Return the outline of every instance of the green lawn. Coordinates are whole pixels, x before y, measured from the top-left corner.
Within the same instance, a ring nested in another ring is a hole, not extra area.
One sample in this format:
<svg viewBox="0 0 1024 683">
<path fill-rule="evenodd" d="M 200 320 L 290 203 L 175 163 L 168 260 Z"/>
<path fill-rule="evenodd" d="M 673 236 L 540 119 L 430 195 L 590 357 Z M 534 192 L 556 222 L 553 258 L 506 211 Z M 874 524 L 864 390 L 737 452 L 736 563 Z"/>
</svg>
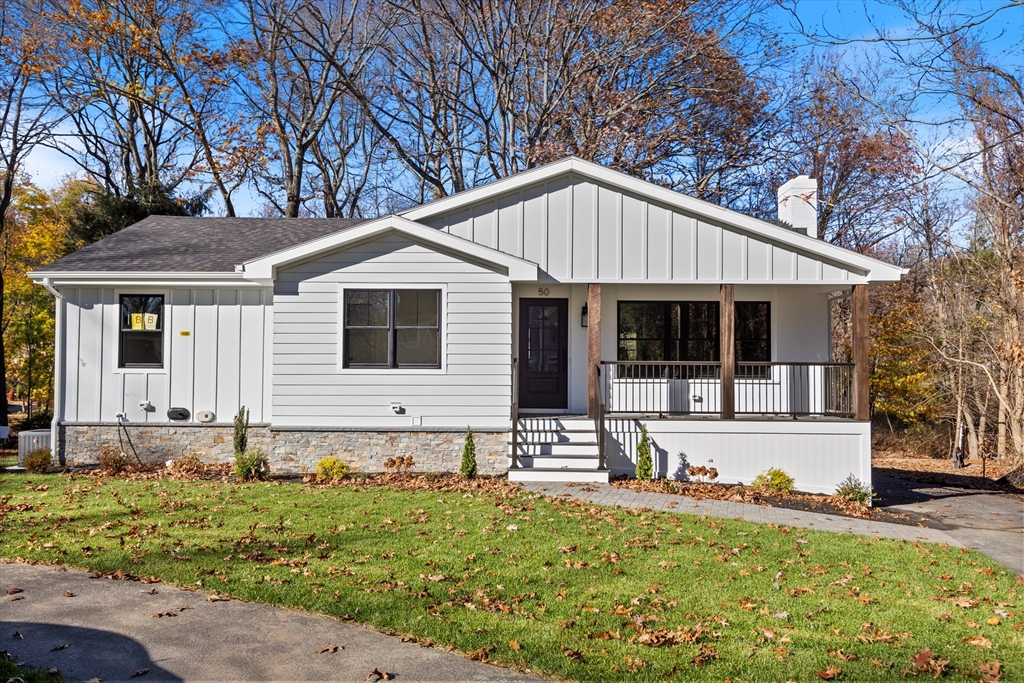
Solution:
<svg viewBox="0 0 1024 683">
<path fill-rule="evenodd" d="M 905 670 L 929 679 L 940 668 L 945 676 L 982 678 L 979 665 L 1000 661 L 1003 680 L 1024 680 L 1024 607 L 1016 577 L 982 555 L 957 549 L 855 537 L 675 514 L 616 510 L 515 492 L 412 490 L 367 487 L 324 489 L 296 483 L 133 482 L 85 477 L 0 474 L 0 557 L 68 564 L 101 572 L 121 571 L 254 601 L 287 605 L 357 621 L 558 679 L 621 680 L 628 674 L 642 680 L 818 680 L 818 673 L 839 670 L 835 680 L 903 680 Z M 913 670 L 912 658 L 929 647 L 918 663 L 930 671 Z"/>
</svg>

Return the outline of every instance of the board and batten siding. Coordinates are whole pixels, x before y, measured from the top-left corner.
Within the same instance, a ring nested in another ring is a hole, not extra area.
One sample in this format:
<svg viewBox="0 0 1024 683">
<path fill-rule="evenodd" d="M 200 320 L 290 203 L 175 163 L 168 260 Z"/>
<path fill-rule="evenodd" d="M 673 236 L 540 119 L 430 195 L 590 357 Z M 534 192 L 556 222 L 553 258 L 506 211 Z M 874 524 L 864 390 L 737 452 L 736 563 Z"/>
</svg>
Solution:
<svg viewBox="0 0 1024 683">
<path fill-rule="evenodd" d="M 510 402 L 512 309 L 509 277 L 483 264 L 474 263 L 392 233 L 279 270 L 274 294 L 273 361 L 273 422 L 275 427 L 449 428 L 508 428 Z M 442 369 L 346 369 L 342 367 L 342 301 L 344 289 L 395 288 L 441 289 Z M 390 404 L 400 402 L 404 411 L 396 415 Z"/>
<path fill-rule="evenodd" d="M 270 330 L 271 290 L 258 288 L 222 288 L 212 289 L 127 287 L 117 289 L 80 287 L 62 289 L 65 312 L 65 348 L 63 421 L 72 423 L 114 422 L 118 413 L 125 413 L 129 422 L 166 423 L 169 407 L 187 407 L 194 423 L 197 411 L 209 410 L 215 413 L 217 423 L 230 423 L 242 403 L 250 409 L 251 422 L 265 422 L 270 416 L 264 413 L 268 391 L 265 352 Z M 148 370 L 118 368 L 119 322 L 119 294 L 163 294 L 165 298 L 164 343 L 164 368 Z M 154 409 L 142 411 L 138 403 L 149 400 Z"/>
<path fill-rule="evenodd" d="M 551 279 L 561 282 L 728 282 L 737 283 L 830 282 L 860 281 L 858 274 L 785 246 L 773 245 L 766 231 L 764 239 L 704 221 L 682 212 L 575 175 L 562 176 L 434 218 L 423 220 L 424 224 L 537 264 Z"/>
</svg>

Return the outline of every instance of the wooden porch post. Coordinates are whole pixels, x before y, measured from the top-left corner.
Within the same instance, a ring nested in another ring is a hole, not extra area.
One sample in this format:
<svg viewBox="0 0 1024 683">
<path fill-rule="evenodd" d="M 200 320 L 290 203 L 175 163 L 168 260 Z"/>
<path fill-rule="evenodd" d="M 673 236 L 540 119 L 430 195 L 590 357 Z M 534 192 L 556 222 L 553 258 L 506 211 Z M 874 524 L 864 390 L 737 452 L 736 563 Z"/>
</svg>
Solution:
<svg viewBox="0 0 1024 683">
<path fill-rule="evenodd" d="M 596 417 L 599 387 L 597 383 L 597 377 L 593 367 L 601 361 L 601 284 L 590 283 L 588 287 L 587 309 L 588 317 L 588 364 L 586 373 L 588 380 L 588 417 L 592 418 Z"/>
<path fill-rule="evenodd" d="M 719 327 L 721 368 L 720 407 L 722 419 L 735 419 L 735 413 L 735 287 L 731 284 L 721 284 L 720 289 L 720 323 Z"/>
<path fill-rule="evenodd" d="M 852 286 L 852 347 L 854 367 L 853 390 L 854 416 L 856 420 L 866 421 L 870 419 L 869 366 L 869 291 L 867 283 Z"/>
</svg>

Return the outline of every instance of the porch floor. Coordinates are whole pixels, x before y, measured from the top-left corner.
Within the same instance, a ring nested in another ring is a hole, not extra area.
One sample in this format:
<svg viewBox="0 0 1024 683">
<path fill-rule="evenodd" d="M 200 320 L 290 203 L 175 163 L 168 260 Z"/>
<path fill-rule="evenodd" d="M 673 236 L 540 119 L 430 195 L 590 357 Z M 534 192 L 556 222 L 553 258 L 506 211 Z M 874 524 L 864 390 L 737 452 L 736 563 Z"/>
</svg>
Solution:
<svg viewBox="0 0 1024 683">
<path fill-rule="evenodd" d="M 813 422 L 857 422 L 854 418 L 816 415 L 797 415 L 799 416 L 768 414 L 738 414 L 728 422 L 788 421 Z M 605 413 L 605 420 L 651 419 L 685 421 L 718 421 L 722 419 L 719 414 L 651 413 Z M 519 414 L 520 418 L 543 418 L 567 420 L 578 419 L 588 419 L 586 414 L 576 414 L 552 412 L 536 412 L 520 410 Z"/>
</svg>

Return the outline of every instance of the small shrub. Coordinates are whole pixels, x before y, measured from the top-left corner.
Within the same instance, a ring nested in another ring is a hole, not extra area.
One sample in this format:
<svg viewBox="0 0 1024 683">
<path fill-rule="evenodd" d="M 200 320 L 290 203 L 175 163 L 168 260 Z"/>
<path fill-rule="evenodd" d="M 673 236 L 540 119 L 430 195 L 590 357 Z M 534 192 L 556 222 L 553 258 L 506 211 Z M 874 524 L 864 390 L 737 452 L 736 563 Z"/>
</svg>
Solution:
<svg viewBox="0 0 1024 683">
<path fill-rule="evenodd" d="M 243 404 L 240 408 L 234 419 L 234 431 L 233 436 L 234 450 L 236 457 L 241 454 L 245 454 L 248 449 L 247 440 L 249 424 L 249 412 Z"/>
<path fill-rule="evenodd" d="M 239 479 L 247 481 L 258 480 L 264 478 L 268 471 L 268 458 L 259 448 L 241 453 L 236 453 L 234 466 L 235 474 Z"/>
<path fill-rule="evenodd" d="M 97 458 L 100 469 L 109 474 L 120 474 L 130 470 L 134 467 L 131 457 L 127 454 L 119 449 L 112 446 L 103 446 Z"/>
<path fill-rule="evenodd" d="M 637 448 L 637 456 L 636 475 L 637 479 L 648 480 L 652 479 L 653 475 L 653 464 L 651 455 L 650 440 L 646 426 L 641 424 L 641 430 L 640 439 Z"/>
<path fill-rule="evenodd" d="M 841 482 L 837 488 L 836 494 L 850 501 L 863 505 L 867 505 L 877 497 L 873 487 L 861 481 L 851 473 L 848 477 Z"/>
<path fill-rule="evenodd" d="M 346 477 L 349 472 L 349 466 L 345 462 L 334 456 L 327 456 L 318 461 L 315 471 L 318 480 L 331 481 L 337 481 Z"/>
<path fill-rule="evenodd" d="M 467 427 L 467 431 L 465 439 L 460 470 L 460 474 L 466 478 L 475 478 L 477 474 L 477 468 L 475 442 L 473 436 L 471 428 Z"/>
<path fill-rule="evenodd" d="M 795 483 L 794 479 L 783 470 L 776 468 L 772 468 L 758 475 L 752 483 L 753 487 L 767 490 L 772 493 L 783 494 L 792 492 L 794 488 Z"/>
<path fill-rule="evenodd" d="M 169 469 L 172 475 L 178 477 L 191 478 L 203 476 L 206 470 L 206 466 L 196 454 L 188 454 L 170 462 Z"/>
<path fill-rule="evenodd" d="M 24 466 L 27 471 L 33 473 L 43 473 L 50 467 L 52 462 L 50 449 L 43 449 L 35 450 L 27 453 L 24 459 Z"/>
</svg>

